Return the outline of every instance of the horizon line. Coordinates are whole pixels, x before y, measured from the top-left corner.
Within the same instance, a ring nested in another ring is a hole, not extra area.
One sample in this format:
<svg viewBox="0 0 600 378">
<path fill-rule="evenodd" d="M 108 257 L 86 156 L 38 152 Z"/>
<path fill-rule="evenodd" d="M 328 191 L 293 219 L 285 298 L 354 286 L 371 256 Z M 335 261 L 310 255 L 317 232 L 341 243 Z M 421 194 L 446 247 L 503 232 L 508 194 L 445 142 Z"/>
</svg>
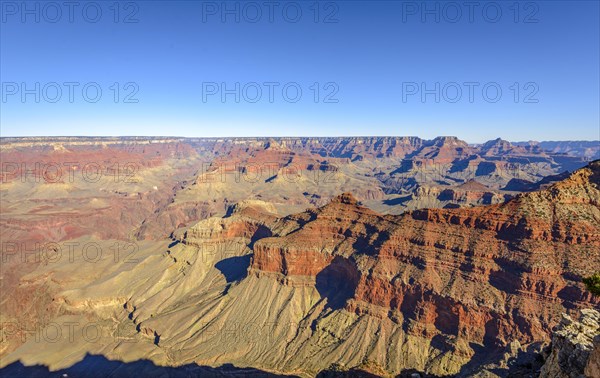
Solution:
<svg viewBox="0 0 600 378">
<path fill-rule="evenodd" d="M 38 139 L 81 138 L 109 139 L 128 138 L 134 138 L 141 139 L 145 138 L 152 139 L 205 139 L 209 140 L 226 139 L 304 139 L 308 138 L 323 139 L 354 138 L 417 138 L 423 140 L 429 141 L 442 138 L 455 138 L 470 144 L 481 144 L 498 139 L 512 143 L 522 143 L 535 142 L 539 143 L 548 142 L 598 142 L 600 145 L 600 139 L 572 139 L 550 140 L 536 140 L 534 139 L 513 141 L 500 137 L 489 139 L 484 142 L 469 142 L 455 135 L 440 135 L 431 139 L 425 138 L 415 135 L 348 135 L 326 136 L 305 135 L 303 136 L 209 136 L 196 136 L 152 135 L 58 135 L 54 136 L 44 135 L 38 135 L 36 136 L 0 136 L 0 140 L 5 139 Z"/>
</svg>

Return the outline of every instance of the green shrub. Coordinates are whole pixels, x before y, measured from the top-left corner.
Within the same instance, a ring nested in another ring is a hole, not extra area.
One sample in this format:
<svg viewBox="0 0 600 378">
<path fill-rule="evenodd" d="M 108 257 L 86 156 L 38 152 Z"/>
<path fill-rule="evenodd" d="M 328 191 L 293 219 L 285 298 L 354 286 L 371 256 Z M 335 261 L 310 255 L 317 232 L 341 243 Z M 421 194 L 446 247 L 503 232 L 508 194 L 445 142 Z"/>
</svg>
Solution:
<svg viewBox="0 0 600 378">
<path fill-rule="evenodd" d="M 591 276 L 583 279 L 583 281 L 587 288 L 591 293 L 595 295 L 600 296 L 600 273 L 596 273 Z"/>
</svg>

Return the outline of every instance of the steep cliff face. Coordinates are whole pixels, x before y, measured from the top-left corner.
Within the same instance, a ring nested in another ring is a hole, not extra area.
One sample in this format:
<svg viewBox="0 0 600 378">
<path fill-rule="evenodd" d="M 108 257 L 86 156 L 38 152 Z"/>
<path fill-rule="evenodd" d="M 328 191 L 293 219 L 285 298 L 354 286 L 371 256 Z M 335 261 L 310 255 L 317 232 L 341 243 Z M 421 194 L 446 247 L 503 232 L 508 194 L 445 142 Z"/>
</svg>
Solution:
<svg viewBox="0 0 600 378">
<path fill-rule="evenodd" d="M 597 188 L 598 162 L 545 191 L 522 195 L 505 204 L 469 209 L 436 209 L 416 211 L 402 216 L 383 216 L 359 205 L 350 194 L 344 194 L 323 208 L 280 220 L 273 228 L 275 236 L 256 242 L 252 271 L 275 272 L 286 276 L 303 275 L 316 277 L 337 255 L 353 263 L 359 273 L 357 285 L 345 304 L 346 310 L 360 314 L 375 314 L 381 317 L 388 317 L 408 328 L 411 333 L 430 338 L 436 335 L 449 335 L 490 347 L 505 345 L 515 339 L 524 344 L 539 340 L 546 340 L 563 307 L 576 308 L 586 304 L 598 305 L 598 301 L 585 291 L 578 281 L 595 266 L 600 266 L 600 232 L 600 193 Z"/>
</svg>

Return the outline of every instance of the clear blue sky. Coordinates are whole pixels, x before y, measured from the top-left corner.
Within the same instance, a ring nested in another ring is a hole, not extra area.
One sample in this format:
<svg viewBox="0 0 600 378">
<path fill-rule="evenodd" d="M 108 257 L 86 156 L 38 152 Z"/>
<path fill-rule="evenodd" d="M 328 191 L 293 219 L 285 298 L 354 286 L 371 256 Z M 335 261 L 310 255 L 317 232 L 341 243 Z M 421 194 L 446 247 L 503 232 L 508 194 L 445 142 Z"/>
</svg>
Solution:
<svg viewBox="0 0 600 378">
<path fill-rule="evenodd" d="M 66 5 L 59 10 L 42 2 L 29 2 L 24 10 L 20 2 L 2 2 L 1 44 L 2 136 L 59 135 L 277 136 L 414 135 L 429 138 L 439 135 L 454 135 L 473 143 L 499 137 L 511 140 L 596 140 L 600 138 L 599 57 L 599 1 L 554 1 L 520 2 L 516 9 L 513 1 L 481 2 L 472 10 L 461 2 L 427 2 L 428 9 L 422 9 L 423 2 L 319 2 L 279 2 L 279 6 L 260 2 L 229 2 L 224 10 L 221 2 L 181 1 L 162 2 L 156 1 L 122 2 L 116 10 L 112 2 L 83 2 L 70 13 Z M 222 101 L 220 83 L 233 90 L 239 82 L 239 103 L 231 93 Z M 439 82 L 439 103 L 432 93 L 421 99 L 421 84 L 433 91 Z M 124 103 L 125 96 L 137 89 L 136 103 Z M 96 86 L 102 90 L 102 96 L 94 103 Z M 115 82 L 120 84 L 119 95 L 115 104 Z M 69 83 L 73 81 L 73 98 L 69 100 Z M 303 95 L 294 103 L 297 86 Z M 82 87 L 89 82 L 87 96 L 83 96 Z M 503 94 L 495 103 L 497 86 Z M 320 88 L 315 104 L 315 81 Z M 258 99 L 256 86 L 256 82 L 263 95 Z M 469 98 L 469 87 L 473 90 L 473 102 Z M 287 83 L 287 98 L 281 91 Z M 273 88 L 272 103 L 269 98 L 269 88 Z M 519 87 L 517 103 L 515 82 Z M 457 85 L 463 96 L 457 97 Z"/>
</svg>

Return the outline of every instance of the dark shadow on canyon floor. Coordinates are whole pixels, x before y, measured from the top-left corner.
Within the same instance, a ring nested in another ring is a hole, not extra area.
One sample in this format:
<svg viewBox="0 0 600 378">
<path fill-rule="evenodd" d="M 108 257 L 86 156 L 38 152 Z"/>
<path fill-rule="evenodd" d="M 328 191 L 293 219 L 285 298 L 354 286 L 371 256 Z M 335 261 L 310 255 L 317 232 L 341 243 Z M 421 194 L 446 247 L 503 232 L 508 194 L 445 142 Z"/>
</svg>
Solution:
<svg viewBox="0 0 600 378">
<path fill-rule="evenodd" d="M 102 378 L 159 377 L 163 378 L 204 377 L 212 378 L 234 377 L 269 378 L 284 377 L 297 377 L 290 375 L 278 375 L 251 368 L 239 368 L 229 364 L 216 368 L 191 364 L 175 367 L 158 366 L 148 360 L 140 360 L 127 363 L 108 359 L 102 355 L 95 355 L 87 354 L 84 358 L 70 367 L 56 371 L 50 371 L 46 365 L 39 365 L 25 366 L 20 360 L 0 369 L 0 377 L 15 377 L 30 378 L 61 377 L 77 378 L 81 377 Z"/>
<path fill-rule="evenodd" d="M 252 255 L 249 255 L 242 256 L 237 256 L 224 259 L 216 263 L 215 266 L 225 277 L 228 284 L 236 281 L 239 281 L 246 277 L 248 269 L 251 259 Z"/>
<path fill-rule="evenodd" d="M 386 199 L 382 201 L 383 203 L 384 204 L 388 206 L 396 206 L 401 205 L 411 200 L 411 196 L 409 194 L 408 196 L 392 198 L 390 199 Z"/>
<path fill-rule="evenodd" d="M 359 274 L 357 269 L 353 262 L 337 255 L 329 265 L 316 275 L 316 288 L 322 298 L 327 298 L 327 306 L 335 310 L 343 307 L 348 299 L 353 298 L 359 279 Z"/>
</svg>

